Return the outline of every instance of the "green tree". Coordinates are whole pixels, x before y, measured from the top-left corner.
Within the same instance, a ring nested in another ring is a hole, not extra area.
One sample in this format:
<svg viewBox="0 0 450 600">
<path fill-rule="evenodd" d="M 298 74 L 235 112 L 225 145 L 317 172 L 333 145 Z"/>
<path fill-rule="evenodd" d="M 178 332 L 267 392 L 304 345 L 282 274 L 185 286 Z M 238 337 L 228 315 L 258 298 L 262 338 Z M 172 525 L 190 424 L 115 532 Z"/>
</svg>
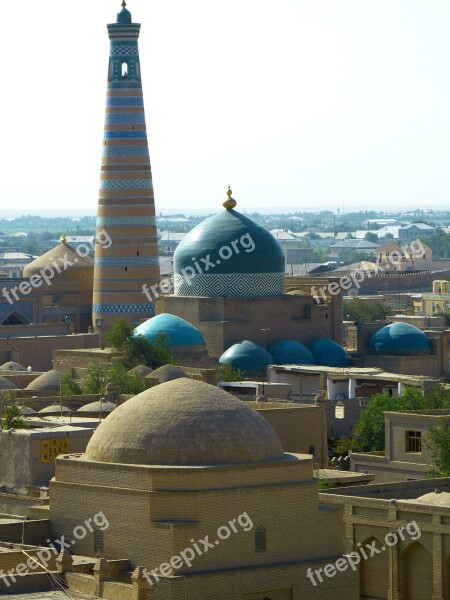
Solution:
<svg viewBox="0 0 450 600">
<path fill-rule="evenodd" d="M 355 432 L 364 450 L 369 451 L 382 451 L 385 447 L 385 421 L 384 412 L 389 411 L 424 410 L 429 407 L 426 399 L 420 390 L 415 388 L 407 388 L 403 394 L 397 397 L 392 397 L 387 394 L 374 394 L 366 408 L 362 412 L 361 416 L 357 424 Z"/>
<path fill-rule="evenodd" d="M 117 351 L 121 363 L 128 370 L 140 364 L 145 364 L 151 368 L 155 369 L 171 362 L 172 358 L 167 342 L 166 336 L 161 333 L 153 343 L 148 340 L 142 335 L 134 335 L 134 326 L 124 319 L 118 319 L 113 325 L 111 329 L 105 337 L 107 342 Z"/>
<path fill-rule="evenodd" d="M 61 387 L 62 395 L 67 396 L 78 395 L 82 394 L 82 389 L 80 385 L 67 373 L 61 377 Z"/>
<path fill-rule="evenodd" d="M 380 302 L 365 301 L 358 298 L 343 302 L 343 313 L 345 317 L 352 321 L 367 322 L 378 320 L 385 320 L 389 312 L 389 308 L 384 304 Z"/>
<path fill-rule="evenodd" d="M 97 363 L 91 363 L 87 370 L 86 375 L 83 381 L 82 385 L 82 389 L 85 394 L 94 394 L 103 393 L 107 382 L 108 365 L 101 365 Z"/>
<path fill-rule="evenodd" d="M 117 393 L 135 395 L 145 390 L 145 382 L 135 373 L 129 373 L 126 368 L 120 361 L 112 365 L 100 365 L 97 363 L 92 363 L 89 367 L 87 371 L 86 377 L 83 383 L 83 391 L 87 394 L 97 394 L 104 393 L 107 383 L 114 383 Z"/>
<path fill-rule="evenodd" d="M 430 428 L 427 433 L 425 444 L 429 450 L 435 466 L 428 474 L 432 477 L 450 477 L 450 428 L 447 423 L 443 423 L 435 427 Z"/>
<path fill-rule="evenodd" d="M 135 395 L 141 393 L 146 387 L 144 382 L 136 373 L 127 371 L 123 364 L 118 363 L 113 365 L 107 370 L 106 375 L 107 381 L 115 384 L 116 391 L 121 394 L 130 394 Z"/>
<path fill-rule="evenodd" d="M 225 382 L 242 381 L 245 377 L 245 372 L 238 369 L 233 368 L 230 364 L 220 364 L 216 372 L 214 379 L 216 386 L 220 382 Z"/>
<path fill-rule="evenodd" d="M 378 243 L 379 241 L 378 235 L 372 232 L 369 231 L 365 234 L 364 239 L 366 240 L 374 243 Z"/>
<path fill-rule="evenodd" d="M 341 438 L 337 440 L 334 446 L 334 451 L 339 454 L 347 454 L 351 451 L 352 452 L 358 452 L 362 450 L 361 443 L 358 438 L 354 437 L 349 437 L 345 438 Z"/>
</svg>

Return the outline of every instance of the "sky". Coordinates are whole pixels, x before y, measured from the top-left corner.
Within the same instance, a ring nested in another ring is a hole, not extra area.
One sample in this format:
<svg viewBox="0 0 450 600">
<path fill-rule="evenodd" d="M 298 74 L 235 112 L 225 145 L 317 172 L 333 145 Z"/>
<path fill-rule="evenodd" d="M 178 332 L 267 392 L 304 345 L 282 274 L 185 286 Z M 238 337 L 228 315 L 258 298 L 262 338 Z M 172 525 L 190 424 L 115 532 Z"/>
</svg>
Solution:
<svg viewBox="0 0 450 600">
<path fill-rule="evenodd" d="M 432 208 L 449 208 L 450 186 L 450 85 L 448 58 L 450 54 L 450 2 L 444 0 L 248 0 L 128 0 L 133 21 L 143 23 L 139 42 L 147 125 L 157 213 L 213 211 L 220 208 L 229 183 L 241 211 L 275 211 Z M 57 216 L 70 209 L 92 214 L 97 204 L 109 44 L 105 23 L 114 22 L 121 3 L 117 0 L 93 0 L 86 2 L 67 0 L 17 0 L 2 4 L 2 32 L 0 46 L 3 63 L 0 100 L 1 128 L 1 180 L 0 213 L 14 209 L 37 214 L 47 209 Z"/>
</svg>

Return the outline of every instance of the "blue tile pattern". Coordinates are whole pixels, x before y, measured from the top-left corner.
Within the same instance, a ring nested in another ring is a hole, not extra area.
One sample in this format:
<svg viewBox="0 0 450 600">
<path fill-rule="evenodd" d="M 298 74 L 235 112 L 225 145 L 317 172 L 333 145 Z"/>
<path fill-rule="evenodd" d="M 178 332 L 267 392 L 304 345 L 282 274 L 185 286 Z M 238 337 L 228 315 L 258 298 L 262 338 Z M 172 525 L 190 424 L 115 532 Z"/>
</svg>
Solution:
<svg viewBox="0 0 450 600">
<path fill-rule="evenodd" d="M 182 296 L 215 297 L 266 297 L 279 296 L 284 293 L 284 273 L 242 273 L 240 274 L 197 274 L 191 279 L 186 278 L 179 274 L 174 275 L 175 295 Z"/>
<path fill-rule="evenodd" d="M 135 131 L 132 130 L 128 131 L 104 131 L 104 139 L 121 139 L 125 138 L 132 139 L 146 139 L 147 135 L 146 131 Z"/>
<path fill-rule="evenodd" d="M 149 156 L 148 146 L 119 146 L 115 145 L 113 146 L 109 146 L 103 146 L 103 156 L 107 157 L 130 156 Z"/>
<path fill-rule="evenodd" d="M 117 107 L 130 106 L 144 106 L 144 102 L 143 97 L 139 96 L 140 97 L 125 97 L 119 96 L 121 97 L 107 97 L 107 107 L 114 107 L 119 106 Z"/>
<path fill-rule="evenodd" d="M 145 216 L 119 216 L 115 217 L 97 216 L 97 227 L 110 226 L 147 226 L 156 225 L 156 221 L 155 217 Z"/>
<path fill-rule="evenodd" d="M 145 115 L 142 111 L 141 113 L 106 113 L 105 120 L 106 125 L 116 124 L 145 124 Z"/>
<path fill-rule="evenodd" d="M 111 46 L 110 49 L 110 56 L 138 56 L 138 49 L 136 45 L 131 45 L 133 46 Z"/>
<path fill-rule="evenodd" d="M 95 266 L 109 267 L 124 266 L 140 266 L 138 267 L 159 265 L 159 261 L 158 257 L 139 257 L 135 256 L 133 257 L 95 257 Z"/>
<path fill-rule="evenodd" d="M 132 180 L 134 179 L 126 180 L 111 180 L 101 180 L 100 185 L 100 189 L 130 189 L 135 188 L 142 189 L 152 189 L 152 181 L 148 179 L 142 180 Z"/>
<path fill-rule="evenodd" d="M 143 304 L 93 304 L 93 313 L 149 313 L 154 312 L 156 306 L 152 303 L 145 303 Z"/>
</svg>

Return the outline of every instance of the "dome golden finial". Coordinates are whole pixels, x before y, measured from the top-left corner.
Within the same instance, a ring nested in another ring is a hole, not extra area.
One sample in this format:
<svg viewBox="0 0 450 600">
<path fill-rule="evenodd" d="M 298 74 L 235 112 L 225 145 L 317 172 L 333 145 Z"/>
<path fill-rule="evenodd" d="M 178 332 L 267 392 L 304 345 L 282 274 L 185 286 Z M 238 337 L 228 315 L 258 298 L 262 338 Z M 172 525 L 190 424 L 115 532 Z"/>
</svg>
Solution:
<svg viewBox="0 0 450 600">
<path fill-rule="evenodd" d="M 65 234 L 62 234 L 61 238 L 60 239 L 60 240 L 62 244 L 66 244 L 67 242 L 67 240 Z"/>
<path fill-rule="evenodd" d="M 230 186 L 228 186 L 228 189 L 227 194 L 228 198 L 223 202 L 223 206 L 228 210 L 232 209 L 236 206 L 237 202 L 232 198 L 232 191 Z"/>
<path fill-rule="evenodd" d="M 126 0 L 123 0 L 121 4 L 121 5 L 123 8 L 124 10 L 126 6 L 127 5 L 125 1 Z"/>
</svg>

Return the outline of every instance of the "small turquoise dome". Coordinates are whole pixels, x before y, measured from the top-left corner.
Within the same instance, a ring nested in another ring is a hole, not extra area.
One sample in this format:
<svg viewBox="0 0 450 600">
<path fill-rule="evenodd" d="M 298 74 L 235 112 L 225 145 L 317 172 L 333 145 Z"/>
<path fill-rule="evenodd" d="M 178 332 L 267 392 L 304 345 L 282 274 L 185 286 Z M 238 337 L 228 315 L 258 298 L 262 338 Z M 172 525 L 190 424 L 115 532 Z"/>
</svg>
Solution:
<svg viewBox="0 0 450 600">
<path fill-rule="evenodd" d="M 205 341 L 200 331 L 184 319 L 174 315 L 166 313 L 163 313 L 149 319 L 135 328 L 134 335 L 142 335 L 148 340 L 153 342 L 157 339 L 158 335 L 162 333 L 167 336 L 167 342 L 170 347 L 179 346 L 184 346 L 205 345 Z"/>
<path fill-rule="evenodd" d="M 226 209 L 202 222 L 187 234 L 177 248 L 174 255 L 174 280 L 175 294 L 181 296 L 234 297 L 266 297 L 284 295 L 284 283 L 285 259 L 280 245 L 268 230 L 233 209 L 235 202 L 231 197 L 231 189 L 228 194 L 229 198 L 224 204 Z"/>
<path fill-rule="evenodd" d="M 402 322 L 396 322 L 382 328 L 371 337 L 369 344 L 369 349 L 378 354 L 397 355 L 412 355 L 429 353 L 431 346 L 430 340 L 425 333 L 416 327 L 410 324 Z"/>
<path fill-rule="evenodd" d="M 117 15 L 117 23 L 122 24 L 131 24 L 132 22 L 132 16 L 130 12 L 125 8 L 126 6 L 126 1 L 122 2 L 122 9 Z"/>
<path fill-rule="evenodd" d="M 347 362 L 347 355 L 344 348 L 329 338 L 317 338 L 308 344 L 308 348 L 312 353 L 316 361 L 316 364 L 321 366 L 340 367 L 346 366 Z"/>
<path fill-rule="evenodd" d="M 240 343 L 235 344 L 226 350 L 219 359 L 219 364 L 230 364 L 233 368 L 241 370 L 245 372 L 264 372 L 269 364 L 274 364 L 274 360 L 270 353 L 261 346 L 248 340 L 245 340 Z"/>
<path fill-rule="evenodd" d="M 272 356 L 276 364 L 287 364 L 310 365 L 316 364 L 314 357 L 310 350 L 302 344 L 294 340 L 285 339 L 278 341 L 270 346 L 268 350 Z"/>
</svg>

